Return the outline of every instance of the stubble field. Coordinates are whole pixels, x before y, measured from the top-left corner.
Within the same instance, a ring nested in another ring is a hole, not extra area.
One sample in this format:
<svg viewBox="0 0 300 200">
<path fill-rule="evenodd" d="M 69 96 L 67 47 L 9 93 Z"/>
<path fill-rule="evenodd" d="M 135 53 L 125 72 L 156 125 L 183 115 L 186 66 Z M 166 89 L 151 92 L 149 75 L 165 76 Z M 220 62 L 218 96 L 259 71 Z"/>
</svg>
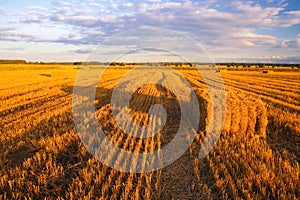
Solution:
<svg viewBox="0 0 300 200">
<path fill-rule="evenodd" d="M 203 159 L 198 158 L 198 153 L 205 135 L 211 114 L 211 104 L 205 81 L 195 70 L 178 70 L 191 84 L 198 98 L 200 113 L 199 130 L 190 148 L 174 163 L 162 169 L 147 173 L 132 173 L 120 172 L 104 165 L 93 157 L 82 144 L 74 125 L 72 111 L 72 97 L 74 82 L 78 69 L 71 65 L 0 65 L 0 80 L 0 199 L 221 199 L 300 199 L 300 190 L 300 72 L 272 72 L 265 74 L 258 71 L 231 71 L 221 70 L 220 74 L 224 81 L 226 92 L 226 118 L 221 136 L 211 152 Z M 150 152 L 161 148 L 172 140 L 180 122 L 180 109 L 176 96 L 165 87 L 155 84 L 147 84 L 137 90 L 132 97 L 130 103 L 131 115 L 137 125 L 143 126 L 149 122 L 147 113 L 150 106 L 156 103 L 162 104 L 166 109 L 168 117 L 164 128 L 154 136 L 142 139 L 128 136 L 119 128 L 113 119 L 110 104 L 112 92 L 118 81 L 129 69 L 121 69 L 121 67 L 112 67 L 106 70 L 97 87 L 95 106 L 97 108 L 96 115 L 103 130 L 112 143 L 128 151 L 137 152 Z"/>
</svg>

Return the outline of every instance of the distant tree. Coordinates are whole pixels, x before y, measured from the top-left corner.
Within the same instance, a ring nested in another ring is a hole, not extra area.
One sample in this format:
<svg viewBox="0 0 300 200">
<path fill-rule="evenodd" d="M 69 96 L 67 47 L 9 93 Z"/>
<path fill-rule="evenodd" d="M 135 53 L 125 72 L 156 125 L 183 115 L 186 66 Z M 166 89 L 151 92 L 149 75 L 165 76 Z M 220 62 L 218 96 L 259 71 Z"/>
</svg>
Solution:
<svg viewBox="0 0 300 200">
<path fill-rule="evenodd" d="M 118 64 L 116 62 L 112 62 L 111 61 L 110 66 L 116 66 Z"/>
<path fill-rule="evenodd" d="M 73 65 L 82 65 L 82 62 L 74 62 Z"/>
<path fill-rule="evenodd" d="M 265 63 L 262 63 L 260 64 L 259 65 L 260 68 L 265 68 Z"/>
<path fill-rule="evenodd" d="M 24 60 L 0 60 L 0 64 L 24 64 L 27 62 Z"/>
</svg>

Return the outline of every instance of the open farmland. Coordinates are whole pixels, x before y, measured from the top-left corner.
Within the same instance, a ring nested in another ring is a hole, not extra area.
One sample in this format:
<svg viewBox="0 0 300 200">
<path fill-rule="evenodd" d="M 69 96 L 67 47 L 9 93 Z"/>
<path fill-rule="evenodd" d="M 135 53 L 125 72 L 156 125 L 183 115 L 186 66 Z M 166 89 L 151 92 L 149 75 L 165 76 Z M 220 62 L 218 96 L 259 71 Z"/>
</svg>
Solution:
<svg viewBox="0 0 300 200">
<path fill-rule="evenodd" d="M 199 150 L 207 129 L 211 114 L 211 104 L 206 85 L 202 77 L 193 69 L 178 70 L 191 84 L 198 98 L 200 112 L 199 129 L 191 146 L 181 157 L 172 164 L 162 169 L 147 173 L 132 173 L 120 172 L 104 165 L 98 161 L 88 152 L 77 134 L 73 120 L 72 109 L 72 95 L 75 78 L 78 70 L 72 65 L 0 65 L 0 114 L 1 118 L 0 131 L 0 199 L 7 199 L 86 199 L 231 199 L 235 198 L 248 199 L 300 199 L 300 193 L 300 72 L 274 72 L 266 74 L 255 71 L 220 71 L 227 94 L 226 117 L 222 134 L 211 152 L 203 159 L 198 158 Z M 147 113 L 151 105 L 158 103 L 165 107 L 168 115 L 164 128 L 154 136 L 145 138 L 135 138 L 124 133 L 113 120 L 110 103 L 112 93 L 118 81 L 129 69 L 120 69 L 123 67 L 112 67 L 105 72 L 97 87 L 95 105 L 97 109 L 96 115 L 103 130 L 112 143 L 127 151 L 138 152 L 150 152 L 163 147 L 172 140 L 180 122 L 180 109 L 176 96 L 165 87 L 155 84 L 147 84 L 137 90 L 133 95 L 130 102 L 131 116 L 138 125 L 142 126 L 150 122 Z"/>
</svg>

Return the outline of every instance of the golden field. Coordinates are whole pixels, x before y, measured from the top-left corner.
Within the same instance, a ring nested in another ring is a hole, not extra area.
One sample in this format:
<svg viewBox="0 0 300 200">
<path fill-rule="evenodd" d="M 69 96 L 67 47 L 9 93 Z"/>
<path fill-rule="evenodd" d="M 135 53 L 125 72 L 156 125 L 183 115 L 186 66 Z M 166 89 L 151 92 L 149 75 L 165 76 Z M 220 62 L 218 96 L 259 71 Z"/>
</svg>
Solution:
<svg viewBox="0 0 300 200">
<path fill-rule="evenodd" d="M 190 82 L 198 98 L 201 116 L 198 132 L 191 147 L 174 163 L 162 169 L 147 173 L 132 173 L 120 172 L 104 165 L 98 161 L 86 150 L 75 129 L 72 112 L 72 92 L 78 68 L 72 65 L 36 65 L 25 64 L 15 65 L 2 64 L 0 68 L 0 115 L 1 119 L 0 130 L 0 199 L 300 199 L 300 72 L 271 72 L 264 74 L 259 71 L 233 71 L 221 70 L 220 74 L 224 82 L 227 96 L 226 115 L 224 127 L 221 136 L 211 152 L 203 159 L 198 158 L 198 153 L 205 135 L 211 114 L 211 106 L 206 84 L 196 70 L 179 69 L 178 71 Z M 172 140 L 180 122 L 180 116 L 176 111 L 180 108 L 175 96 L 167 89 L 154 84 L 144 85 L 135 92 L 130 102 L 131 114 L 137 124 L 141 125 L 148 122 L 147 111 L 153 103 L 161 103 L 171 115 L 162 131 L 150 138 L 140 138 L 128 137 L 115 123 L 111 112 L 110 99 L 117 81 L 129 70 L 121 67 L 112 67 L 106 70 L 97 88 L 95 105 L 97 109 L 96 115 L 102 128 L 107 136 L 115 145 L 132 152 L 149 152 L 161 148 Z"/>
</svg>

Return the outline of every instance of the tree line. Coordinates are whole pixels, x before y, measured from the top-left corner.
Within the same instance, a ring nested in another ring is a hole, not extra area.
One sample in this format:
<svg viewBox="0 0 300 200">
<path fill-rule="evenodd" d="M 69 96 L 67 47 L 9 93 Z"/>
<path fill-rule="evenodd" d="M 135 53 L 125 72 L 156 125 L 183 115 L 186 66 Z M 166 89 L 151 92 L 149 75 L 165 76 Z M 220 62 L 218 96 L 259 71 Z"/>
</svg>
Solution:
<svg viewBox="0 0 300 200">
<path fill-rule="evenodd" d="M 253 67 L 261 68 L 270 67 L 274 68 L 279 67 L 285 67 L 300 68 L 300 64 L 275 63 L 240 63 L 236 62 L 224 63 L 217 63 L 213 64 L 209 63 L 194 63 L 172 62 L 157 62 L 153 63 L 149 62 L 145 63 L 135 63 L 115 62 L 107 63 L 103 62 L 93 61 L 85 62 L 81 61 L 77 62 L 28 62 L 25 60 L 12 60 L 0 59 L 0 64 L 47 64 L 56 65 L 60 64 L 73 65 L 105 65 L 116 66 L 137 65 L 146 65 L 153 66 L 160 65 L 168 66 L 172 65 L 177 67 L 186 66 L 202 65 L 203 64 L 213 66 L 217 65 L 220 66 L 224 66 L 230 68 L 240 67 L 247 68 Z"/>
</svg>

